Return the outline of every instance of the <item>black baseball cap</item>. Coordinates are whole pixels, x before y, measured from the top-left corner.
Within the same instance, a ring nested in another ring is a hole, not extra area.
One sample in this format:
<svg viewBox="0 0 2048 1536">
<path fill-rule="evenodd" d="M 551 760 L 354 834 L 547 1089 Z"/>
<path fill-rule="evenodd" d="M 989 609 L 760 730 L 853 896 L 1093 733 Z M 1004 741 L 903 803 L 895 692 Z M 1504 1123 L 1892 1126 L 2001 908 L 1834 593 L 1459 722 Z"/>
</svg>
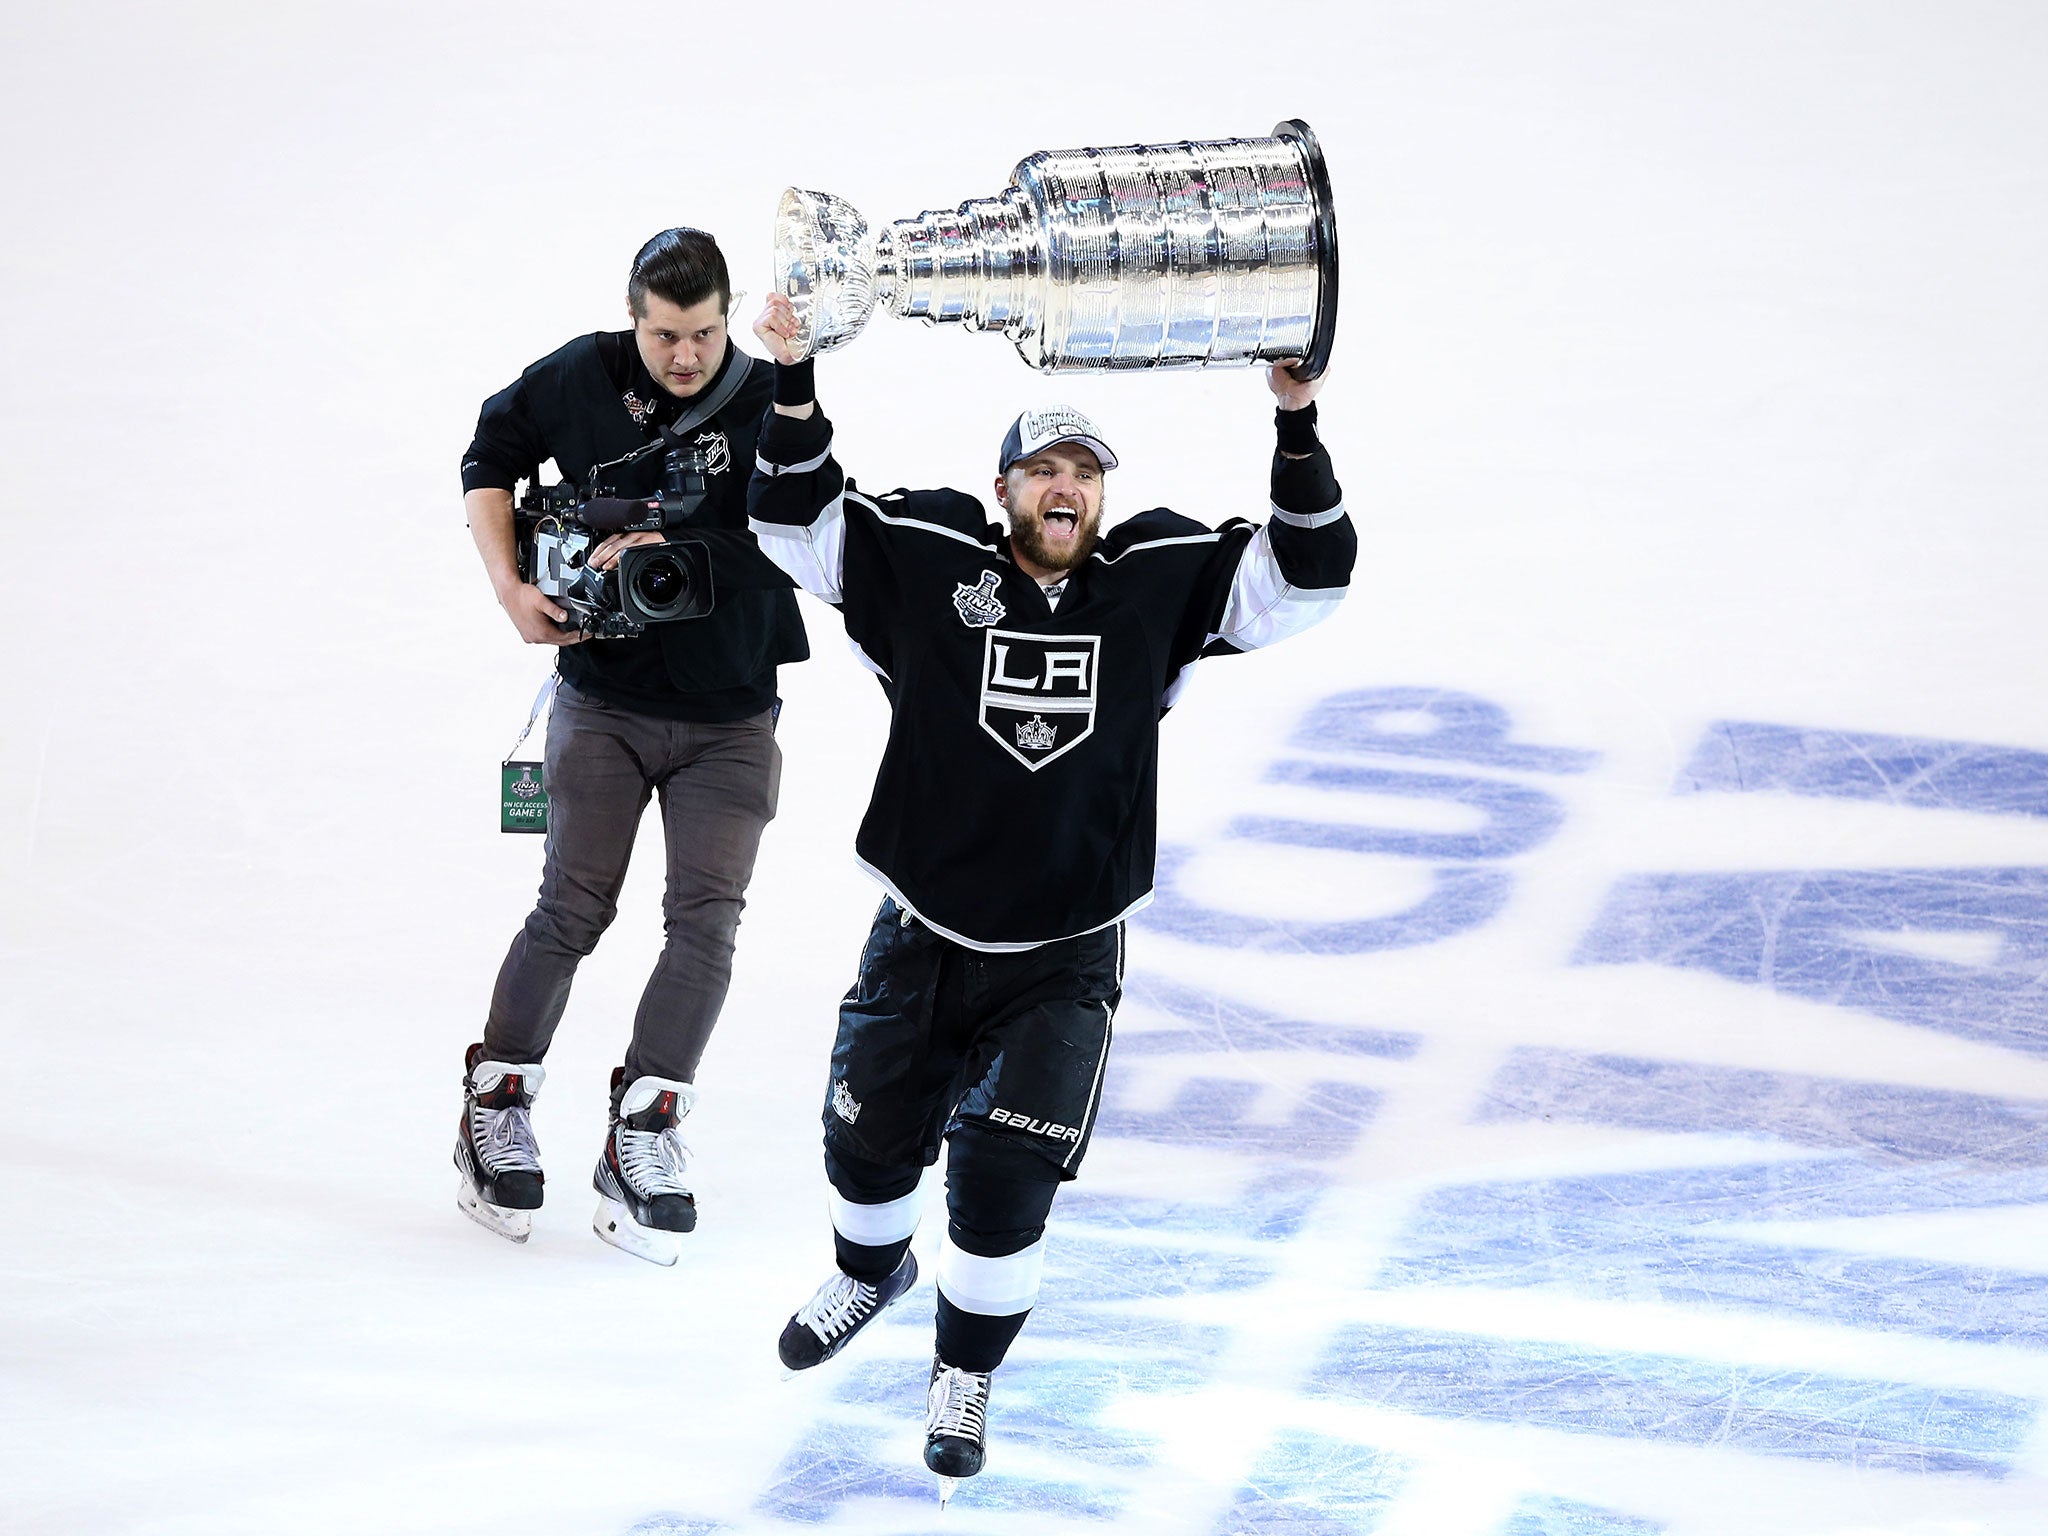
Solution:
<svg viewBox="0 0 2048 1536">
<path fill-rule="evenodd" d="M 1037 410 L 1026 409 L 1011 425 L 1002 444 L 998 469 L 1001 474 L 1020 460 L 1029 458 L 1059 443 L 1078 442 L 1088 447 L 1095 455 L 1104 471 L 1115 468 L 1118 461 L 1091 420 L 1074 408 L 1056 405 Z"/>
</svg>

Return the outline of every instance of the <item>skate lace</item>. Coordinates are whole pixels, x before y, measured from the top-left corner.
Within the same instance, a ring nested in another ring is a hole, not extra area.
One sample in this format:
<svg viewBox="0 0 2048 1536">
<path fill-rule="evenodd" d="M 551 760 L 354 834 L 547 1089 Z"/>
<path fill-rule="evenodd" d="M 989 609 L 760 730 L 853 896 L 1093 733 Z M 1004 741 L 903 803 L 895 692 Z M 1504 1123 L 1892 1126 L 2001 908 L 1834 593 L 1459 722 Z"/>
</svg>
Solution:
<svg viewBox="0 0 2048 1536">
<path fill-rule="evenodd" d="M 990 1380 L 990 1373 L 977 1373 L 942 1365 L 928 1388 L 927 1436 L 945 1435 L 966 1438 L 979 1444 L 983 1441 Z"/>
<path fill-rule="evenodd" d="M 637 1130 L 620 1123 L 614 1129 L 620 1169 L 636 1192 L 646 1199 L 661 1195 L 690 1195 L 691 1191 L 686 1180 L 688 1149 L 677 1129 L 673 1127 L 658 1132 Z"/>
<path fill-rule="evenodd" d="M 827 1345 L 861 1321 L 876 1308 L 879 1293 L 876 1287 L 840 1273 L 824 1284 L 797 1313 L 797 1320 L 810 1328 Z"/>
<path fill-rule="evenodd" d="M 495 1175 L 511 1171 L 540 1171 L 539 1153 L 528 1110 L 517 1105 L 497 1110 L 479 1107 L 471 1108 L 471 1132 L 479 1160 L 487 1172 Z"/>
</svg>

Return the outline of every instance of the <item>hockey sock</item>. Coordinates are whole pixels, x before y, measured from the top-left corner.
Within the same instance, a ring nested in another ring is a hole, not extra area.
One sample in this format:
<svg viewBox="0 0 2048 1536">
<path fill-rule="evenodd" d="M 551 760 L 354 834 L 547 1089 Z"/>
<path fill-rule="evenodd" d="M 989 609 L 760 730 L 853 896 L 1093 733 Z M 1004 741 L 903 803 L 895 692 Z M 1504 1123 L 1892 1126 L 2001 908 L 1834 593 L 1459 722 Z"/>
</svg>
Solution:
<svg viewBox="0 0 2048 1536">
<path fill-rule="evenodd" d="M 886 1278 L 895 1271 L 910 1245 L 909 1236 L 888 1244 L 874 1245 L 858 1243 L 835 1231 L 834 1236 L 837 1263 L 841 1271 L 855 1279 L 873 1285 Z"/>
<path fill-rule="evenodd" d="M 966 1371 L 991 1372 L 999 1366 L 1029 1316 L 1029 1310 L 1005 1316 L 993 1316 L 968 1311 L 953 1304 L 942 1292 L 938 1297 L 936 1319 L 936 1348 L 938 1356 L 947 1364 Z"/>
<path fill-rule="evenodd" d="M 836 1156 L 828 1144 L 826 1162 L 830 1182 L 829 1205 L 838 1264 L 844 1274 L 873 1285 L 895 1272 L 917 1227 L 922 1207 L 921 1166 L 891 1170 L 854 1158 Z"/>
</svg>

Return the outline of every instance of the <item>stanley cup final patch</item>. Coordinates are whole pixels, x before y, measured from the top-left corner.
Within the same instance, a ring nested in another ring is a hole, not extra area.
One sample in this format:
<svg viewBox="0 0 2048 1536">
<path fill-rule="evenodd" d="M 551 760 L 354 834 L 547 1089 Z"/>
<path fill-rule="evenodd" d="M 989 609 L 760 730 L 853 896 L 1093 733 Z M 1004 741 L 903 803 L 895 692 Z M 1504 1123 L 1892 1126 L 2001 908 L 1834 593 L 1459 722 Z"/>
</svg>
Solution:
<svg viewBox="0 0 2048 1536">
<path fill-rule="evenodd" d="M 970 587 L 966 582 L 958 583 L 952 600 L 962 622 L 969 627 L 987 627 L 998 623 L 1007 614 L 1007 609 L 997 596 L 1001 579 L 998 573 L 984 569 L 980 574 L 979 585 Z"/>
<path fill-rule="evenodd" d="M 1012 756 L 1034 772 L 1093 734 L 1101 637 L 1084 635 L 1031 635 L 989 628 L 985 636 L 980 721 L 983 728 Z"/>
</svg>

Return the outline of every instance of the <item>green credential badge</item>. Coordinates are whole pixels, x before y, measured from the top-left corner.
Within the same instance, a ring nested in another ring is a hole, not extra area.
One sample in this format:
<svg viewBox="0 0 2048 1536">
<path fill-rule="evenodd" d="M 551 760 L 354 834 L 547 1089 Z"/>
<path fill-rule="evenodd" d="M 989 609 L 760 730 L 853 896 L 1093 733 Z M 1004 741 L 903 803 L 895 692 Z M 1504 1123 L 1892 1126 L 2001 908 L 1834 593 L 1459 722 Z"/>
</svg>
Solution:
<svg viewBox="0 0 2048 1536">
<path fill-rule="evenodd" d="M 543 762 L 516 756 L 544 711 L 549 711 L 559 680 L 558 674 L 551 671 L 538 692 L 526 723 L 501 766 L 501 833 L 545 833 L 548 828 L 548 797 L 543 784 Z"/>
<path fill-rule="evenodd" d="M 502 788 L 501 831 L 507 833 L 545 833 L 547 829 L 548 797 L 543 784 L 543 766 L 541 762 L 528 760 L 507 760 L 501 764 Z"/>
</svg>

